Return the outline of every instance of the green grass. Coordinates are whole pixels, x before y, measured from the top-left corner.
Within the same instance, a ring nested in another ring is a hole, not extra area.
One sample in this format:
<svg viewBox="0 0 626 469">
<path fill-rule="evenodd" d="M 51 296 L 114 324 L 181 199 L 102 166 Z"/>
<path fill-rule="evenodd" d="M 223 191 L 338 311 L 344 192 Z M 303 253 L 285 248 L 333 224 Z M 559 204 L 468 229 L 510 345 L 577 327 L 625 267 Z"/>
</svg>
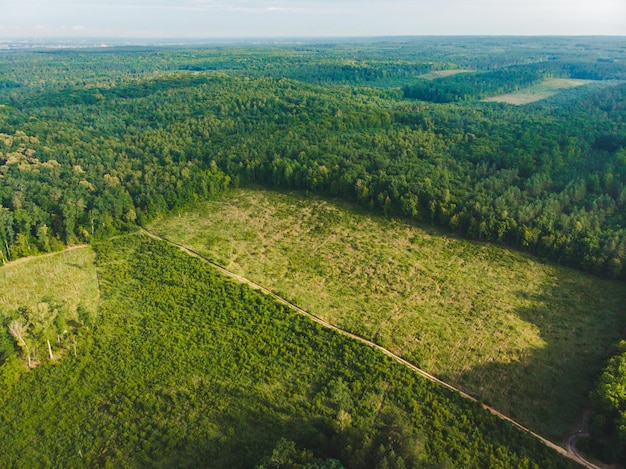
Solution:
<svg viewBox="0 0 626 469">
<path fill-rule="evenodd" d="M 79 247 L 73 249 L 47 255 L 32 257 L 18 260 L 0 267 L 0 315 L 4 312 L 14 310 L 22 306 L 35 308 L 44 298 L 48 298 L 66 307 L 71 316 L 75 316 L 79 304 L 90 312 L 96 312 L 99 300 L 98 282 L 94 260 L 96 253 L 89 247 Z"/>
<path fill-rule="evenodd" d="M 452 70 L 443 70 L 430 72 L 419 76 L 419 78 L 431 80 L 442 78 L 454 75 L 461 73 L 473 73 L 473 70 L 455 69 Z"/>
<path fill-rule="evenodd" d="M 624 307 L 626 296 L 622 284 L 603 280 L 568 269 L 548 265 L 518 253 L 489 245 L 463 241 L 430 229 L 366 214 L 337 201 L 257 190 L 238 190 L 186 212 L 154 222 L 149 229 L 201 252 L 227 268 L 273 290 L 317 316 L 378 343 L 403 356 L 424 369 L 474 395 L 543 434 L 556 439 L 564 437 L 576 421 L 598 371 L 626 322 Z"/>
<path fill-rule="evenodd" d="M 347 468 L 400 467 L 488 467 L 567 468 L 575 465 L 533 438 L 487 412 L 481 406 L 424 379 L 371 347 L 325 328 L 267 297 L 217 274 L 215 268 L 168 245 L 137 235 L 128 235 L 95 245 L 103 298 L 96 326 L 82 335 L 76 355 L 26 371 L 0 392 L 0 467 L 175 467 L 252 468 L 270 456 L 282 437 L 293 442 L 302 453 L 300 463 L 311 462 L 312 457 L 340 459 Z"/>
<path fill-rule="evenodd" d="M 542 82 L 520 90 L 514 93 L 509 93 L 488 98 L 483 101 L 488 102 L 499 102 L 517 105 L 522 105 L 538 101 L 552 96 L 564 90 L 595 82 L 593 80 L 571 79 L 552 78 L 547 79 Z"/>
</svg>

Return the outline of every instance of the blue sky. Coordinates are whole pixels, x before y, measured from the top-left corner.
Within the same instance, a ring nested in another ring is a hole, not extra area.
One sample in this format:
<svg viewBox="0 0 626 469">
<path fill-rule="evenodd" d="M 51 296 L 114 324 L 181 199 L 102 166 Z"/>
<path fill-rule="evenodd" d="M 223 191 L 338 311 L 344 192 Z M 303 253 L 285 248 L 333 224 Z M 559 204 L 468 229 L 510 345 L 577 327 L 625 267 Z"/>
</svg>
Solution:
<svg viewBox="0 0 626 469">
<path fill-rule="evenodd" d="M 45 0 L 0 0 L 0 38 L 33 37 L 112 37 L 219 38 L 343 36 L 435 35 L 626 35 L 626 0 L 332 0 Z"/>
</svg>

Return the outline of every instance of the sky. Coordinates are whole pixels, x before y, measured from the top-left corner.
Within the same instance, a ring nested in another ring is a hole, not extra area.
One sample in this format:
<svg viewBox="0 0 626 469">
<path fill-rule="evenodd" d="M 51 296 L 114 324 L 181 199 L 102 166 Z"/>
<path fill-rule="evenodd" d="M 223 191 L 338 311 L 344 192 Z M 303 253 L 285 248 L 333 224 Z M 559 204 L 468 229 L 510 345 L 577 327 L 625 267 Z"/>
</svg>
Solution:
<svg viewBox="0 0 626 469">
<path fill-rule="evenodd" d="M 0 38 L 91 37 L 146 38 L 260 38 L 283 37 L 332 37 L 426 35 L 626 35 L 626 0 L 297 0 L 0 0 Z"/>
</svg>

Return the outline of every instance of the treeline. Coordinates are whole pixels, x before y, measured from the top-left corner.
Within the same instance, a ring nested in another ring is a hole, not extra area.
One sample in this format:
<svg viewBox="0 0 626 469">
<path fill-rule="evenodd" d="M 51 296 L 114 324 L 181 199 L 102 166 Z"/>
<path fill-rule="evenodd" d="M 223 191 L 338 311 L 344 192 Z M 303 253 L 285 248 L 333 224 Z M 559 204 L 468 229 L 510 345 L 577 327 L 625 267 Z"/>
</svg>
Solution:
<svg viewBox="0 0 626 469">
<path fill-rule="evenodd" d="M 206 77 L 202 76 L 187 75 L 181 76 L 176 80 L 168 79 L 156 79 L 148 81 L 127 81 L 122 85 L 111 88 L 107 87 L 72 88 L 38 94 L 32 96 L 22 102 L 12 102 L 18 107 L 22 108 L 45 107 L 64 107 L 76 105 L 92 105 L 97 104 L 103 100 L 119 98 L 123 99 L 144 98 L 154 93 L 162 93 L 172 89 L 189 87 L 203 84 L 207 82 Z"/>
<path fill-rule="evenodd" d="M 592 417 L 590 426 L 591 440 L 582 443 L 586 449 L 606 462 L 622 464 L 626 461 L 626 388 L 624 384 L 626 380 L 626 340 L 619 344 L 617 352 L 609 361 L 605 369 L 601 375 L 591 396 L 594 413 Z"/>
<path fill-rule="evenodd" d="M 485 411 L 481 406 L 426 380 L 372 348 L 324 328 L 269 298 L 217 274 L 210 266 L 175 249 L 137 234 L 96 244 L 103 303 L 92 336 L 79 343 L 77 350 L 53 365 L 45 365 L 16 377 L 13 369 L 0 368 L 2 383 L 0 423 L 0 465 L 5 466 L 206 467 L 289 467 L 293 464 L 336 468 L 477 467 L 574 468 L 574 463 L 545 446 L 540 441 Z"/>
<path fill-rule="evenodd" d="M 437 103 L 448 103 L 475 100 L 512 92 L 539 83 L 545 79 L 551 77 L 593 80 L 626 80 L 626 63 L 599 59 L 595 61 L 554 59 L 535 63 L 497 69 L 492 71 L 458 74 L 433 80 L 419 79 L 403 86 L 402 91 L 405 98 L 414 99 Z"/>
<path fill-rule="evenodd" d="M 570 59 L 569 60 L 559 59 L 552 60 L 548 62 L 536 64 L 535 67 L 546 71 L 557 77 L 577 79 L 594 80 L 622 80 L 626 79 L 626 63 L 620 60 L 598 58 L 595 61 Z"/>
<path fill-rule="evenodd" d="M 307 83 L 322 84 L 332 83 L 341 84 L 379 86 L 390 86 L 407 81 L 434 70 L 446 69 L 451 66 L 449 64 L 417 63 L 405 63 L 397 60 L 379 61 L 358 61 L 341 59 L 329 60 L 322 60 L 303 57 L 298 59 L 290 58 L 269 62 L 262 71 L 258 69 L 257 73 L 275 78 L 289 78 Z M 212 71 L 227 70 L 233 65 L 232 60 L 223 57 L 215 60 L 199 62 L 182 66 L 180 70 L 203 71 Z M 248 71 L 254 72 L 256 68 L 247 63 L 236 63 L 233 70 Z"/>
<path fill-rule="evenodd" d="M 391 215 L 399 215 L 445 226 L 469 238 L 504 243 L 562 263 L 616 278 L 624 275 L 626 181 L 624 108 L 626 85 L 601 88 L 561 105 L 536 105 L 526 109 L 490 103 L 433 104 L 401 100 L 373 88 L 316 86 L 285 79 L 233 77 L 222 74 L 192 74 L 181 72 L 152 79 L 121 81 L 116 87 L 82 87 L 25 94 L 23 88 L 3 95 L 6 106 L 0 108 L 0 178 L 0 258 L 6 260 L 71 243 L 114 233 L 247 180 L 277 187 L 297 188 L 340 196 Z"/>
<path fill-rule="evenodd" d="M 86 148 L 88 163 L 83 160 L 72 165 L 66 159 L 41 161 L 35 157 L 45 153 L 35 138 L 18 133 L 12 136 L 7 134 L 0 135 L 0 232 L 0 260 L 5 261 L 40 252 L 47 252 L 59 249 L 66 245 L 119 233 L 158 214 L 188 205 L 228 186 L 230 180 L 209 161 L 177 162 L 153 156 L 130 163 L 127 155 L 115 154 L 111 151 L 95 154 L 101 140 L 69 148 L 63 147 L 57 150 L 70 156 Z M 118 165 L 125 167 L 124 182 L 120 178 L 121 172 L 115 169 Z"/>
<path fill-rule="evenodd" d="M 437 103 L 448 103 L 480 99 L 514 91 L 520 88 L 529 86 L 539 82 L 545 78 L 545 72 L 532 68 L 519 66 L 486 72 L 472 73 L 462 73 L 433 80 L 422 79 L 409 85 L 403 86 L 403 96 L 407 98 Z"/>
</svg>

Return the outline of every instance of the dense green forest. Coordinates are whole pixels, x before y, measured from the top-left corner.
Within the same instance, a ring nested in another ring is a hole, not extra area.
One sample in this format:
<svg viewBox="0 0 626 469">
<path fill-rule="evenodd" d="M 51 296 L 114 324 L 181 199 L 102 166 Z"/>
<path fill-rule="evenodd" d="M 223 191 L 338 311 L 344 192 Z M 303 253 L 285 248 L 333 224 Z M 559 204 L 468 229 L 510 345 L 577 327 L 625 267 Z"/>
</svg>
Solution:
<svg viewBox="0 0 626 469">
<path fill-rule="evenodd" d="M 0 51 L 0 259 L 2 263 L 32 254 L 59 250 L 65 245 L 104 239 L 205 198 L 228 187 L 253 182 L 273 187 L 292 188 L 339 196 L 388 215 L 435 224 L 470 239 L 499 243 L 566 265 L 613 278 L 626 278 L 626 44 L 622 38 L 399 38 L 394 40 L 199 47 L 131 47 L 93 50 L 11 49 Z M 545 77 L 583 78 L 594 82 L 523 107 L 478 101 L 484 98 L 539 82 Z M 428 81 L 420 77 L 428 72 L 463 69 L 474 71 Z"/>
<path fill-rule="evenodd" d="M 622 277 L 624 256 L 623 204 L 626 200 L 624 150 L 626 135 L 624 124 L 626 86 L 610 80 L 562 93 L 568 96 L 520 108 L 492 103 L 429 104 L 404 97 L 400 87 L 345 85 L 347 78 L 336 67 L 354 52 L 345 46 L 334 50 L 335 68 L 323 62 L 307 69 L 305 82 L 274 77 L 302 55 L 315 56 L 326 47 L 307 52 L 277 50 L 161 51 L 8 53 L 3 75 L 22 86 L 0 92 L 0 174 L 2 181 L 0 224 L 1 258 L 9 259 L 99 235 L 106 235 L 207 196 L 233 182 L 253 181 L 280 187 L 295 187 L 338 195 L 383 211 L 437 223 L 471 238 L 505 243 L 563 263 L 608 276 Z M 480 77 L 489 77 L 488 85 L 501 91 L 540 76 L 526 67 L 510 67 L 494 71 L 461 74 L 428 82 L 446 90 L 451 79 L 475 90 L 476 96 L 484 96 Z M 202 61 L 215 64 L 211 73 L 174 71 Z M 323 81 L 337 71 L 335 85 L 308 84 Z M 404 63 L 406 54 L 400 53 L 391 63 Z M 42 69 L 49 75 L 47 86 L 41 84 Z M 351 59 L 364 68 L 372 65 Z"/>
<path fill-rule="evenodd" d="M 403 97 L 440 103 L 445 103 L 469 100 L 507 93 L 535 84 L 545 78 L 545 74 L 533 67 L 524 67 L 519 66 L 478 73 L 464 73 L 442 78 L 435 80 L 423 80 L 403 87 Z"/>
<path fill-rule="evenodd" d="M 626 388 L 625 384 L 626 380 L 626 340 L 619 343 L 617 354 L 610 359 L 606 368 L 600 377 L 596 387 L 591 396 L 595 412 L 591 422 L 591 441 L 586 442 L 586 448 L 599 455 L 606 461 L 622 463 L 626 460 Z"/>
<path fill-rule="evenodd" d="M 0 464 L 4 467 L 256 467 L 394 468 L 415 467 L 573 467 L 573 463 L 475 404 L 422 378 L 372 348 L 317 325 L 270 298 L 218 275 L 208 264 L 164 244 L 137 234 L 95 244 L 102 296 L 99 318 L 91 334 L 81 334 L 77 353 L 56 362 L 44 364 L 28 373 L 15 373 L 13 354 L 2 367 L 3 391 L 0 395 Z"/>
</svg>

